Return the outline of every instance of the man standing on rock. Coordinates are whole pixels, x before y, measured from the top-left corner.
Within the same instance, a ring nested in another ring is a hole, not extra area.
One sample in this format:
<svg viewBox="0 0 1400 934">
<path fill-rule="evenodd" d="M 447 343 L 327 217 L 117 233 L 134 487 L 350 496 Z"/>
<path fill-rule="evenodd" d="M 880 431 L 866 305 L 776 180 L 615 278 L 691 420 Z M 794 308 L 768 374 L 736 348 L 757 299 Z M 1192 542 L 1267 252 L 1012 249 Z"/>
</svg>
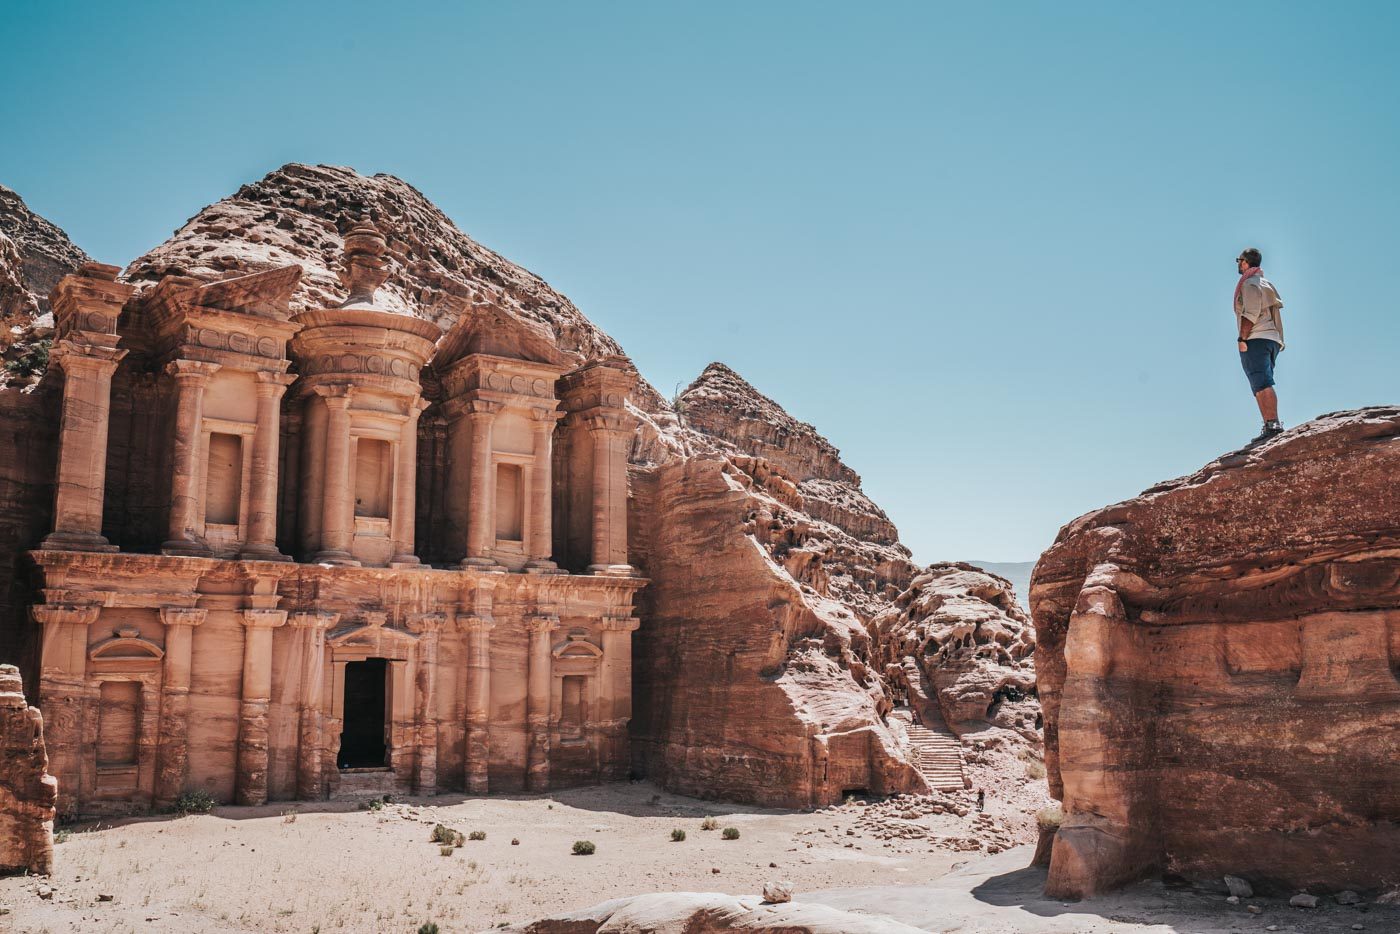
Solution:
<svg viewBox="0 0 1400 934">
<path fill-rule="evenodd" d="M 1280 311 L 1283 303 L 1274 286 L 1262 275 L 1262 253 L 1256 248 L 1247 248 L 1236 259 L 1240 276 L 1235 290 L 1233 303 L 1237 324 L 1238 346 L 1242 365 L 1264 422 L 1262 432 L 1250 442 L 1255 445 L 1283 432 L 1278 416 L 1278 401 L 1274 386 L 1274 367 L 1277 355 L 1285 347 Z"/>
</svg>

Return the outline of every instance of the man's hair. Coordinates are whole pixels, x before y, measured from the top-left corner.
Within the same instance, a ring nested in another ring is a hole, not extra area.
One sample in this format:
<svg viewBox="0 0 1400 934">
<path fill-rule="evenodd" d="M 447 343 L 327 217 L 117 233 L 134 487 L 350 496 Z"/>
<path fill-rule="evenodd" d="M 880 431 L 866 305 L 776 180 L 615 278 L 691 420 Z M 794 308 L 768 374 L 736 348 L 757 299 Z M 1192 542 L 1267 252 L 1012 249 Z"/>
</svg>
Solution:
<svg viewBox="0 0 1400 934">
<path fill-rule="evenodd" d="M 1262 253 L 1256 248 L 1247 248 L 1241 252 L 1240 257 L 1246 261 L 1250 267 L 1260 267 L 1262 264 Z"/>
</svg>

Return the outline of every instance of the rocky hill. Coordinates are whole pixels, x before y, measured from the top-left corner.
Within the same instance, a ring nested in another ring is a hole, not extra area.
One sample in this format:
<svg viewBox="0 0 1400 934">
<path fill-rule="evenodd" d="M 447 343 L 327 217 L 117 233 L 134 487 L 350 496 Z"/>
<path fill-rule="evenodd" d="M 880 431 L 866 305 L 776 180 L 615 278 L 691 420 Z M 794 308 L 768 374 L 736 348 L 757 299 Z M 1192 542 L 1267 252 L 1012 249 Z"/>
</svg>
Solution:
<svg viewBox="0 0 1400 934">
<path fill-rule="evenodd" d="M 638 606 L 644 625 L 636 637 L 634 751 L 638 768 L 676 789 L 773 804 L 806 805 L 837 800 L 847 790 L 895 791 L 924 789 L 899 723 L 885 717 L 894 701 L 867 624 L 910 584 L 917 570 L 887 515 L 862 492 L 859 478 L 812 426 L 798 421 L 728 368 L 714 363 L 671 406 L 643 380 L 632 402 L 640 425 L 631 454 L 631 560 L 651 581 Z M 470 239 L 412 186 L 389 175 L 362 176 L 347 168 L 291 164 L 199 211 L 165 242 L 129 264 L 122 278 L 147 292 L 164 275 L 179 274 L 211 281 L 297 262 L 304 271 L 292 300 L 293 311 L 342 301 L 337 273 L 344 231 L 363 218 L 380 228 L 389 242 L 389 278 L 377 297 L 381 307 L 449 326 L 473 303 L 486 301 L 548 332 L 562 353 L 579 363 L 621 353 L 621 348 L 544 280 Z M 0 465 L 13 476 L 16 515 L 5 517 L 6 532 L 15 542 L 30 542 L 43 523 L 44 483 L 51 483 L 51 437 L 26 462 Z M 431 399 L 435 382 L 431 364 L 424 372 L 425 392 Z M 13 394 L 0 393 L 0 406 L 18 412 Z M 40 429 L 27 422 L 14 430 L 37 437 Z M 142 315 L 140 293 L 126 314 Z"/>
<path fill-rule="evenodd" d="M 1153 487 L 1137 498 L 1095 511 L 1067 524 L 1036 566 L 1031 589 L 1051 791 L 1064 802 L 1064 821 L 1055 838 L 1047 892 L 1055 897 L 1081 897 L 1147 873 L 1164 872 L 1217 885 L 1224 872 L 1246 879 L 1256 890 L 1288 893 L 1378 889 L 1400 882 L 1400 660 L 1400 407 L 1378 407 L 1322 416 L 1259 446 L 1227 455 L 1194 474 Z"/>
<path fill-rule="evenodd" d="M 5 365 L 0 380 L 6 384 L 29 385 L 42 374 L 47 365 L 47 342 L 53 329 L 48 296 L 60 279 L 90 259 L 58 227 L 30 210 L 16 192 L 0 184 L 0 350 Z"/>
</svg>

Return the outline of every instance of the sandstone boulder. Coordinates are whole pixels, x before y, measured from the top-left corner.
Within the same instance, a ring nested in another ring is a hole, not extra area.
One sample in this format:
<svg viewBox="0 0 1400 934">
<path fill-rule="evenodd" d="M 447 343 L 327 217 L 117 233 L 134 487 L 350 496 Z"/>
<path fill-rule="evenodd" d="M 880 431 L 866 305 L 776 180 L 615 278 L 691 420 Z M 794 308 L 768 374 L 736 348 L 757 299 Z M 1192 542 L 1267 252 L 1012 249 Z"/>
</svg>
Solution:
<svg viewBox="0 0 1400 934">
<path fill-rule="evenodd" d="M 19 873 L 50 874 L 53 867 L 53 831 L 57 787 L 56 780 L 46 772 L 48 763 L 43 734 L 43 721 L 38 709 L 28 706 L 24 696 L 19 671 L 14 665 L 0 665 L 0 875 Z"/>
<path fill-rule="evenodd" d="M 762 902 L 756 897 L 709 893 L 653 893 L 612 900 L 586 909 L 499 929 L 516 934 L 697 934 L 701 932 L 750 931 L 781 932 L 785 934 L 910 934 L 919 930 L 884 916 L 848 912 L 821 905 L 788 902 L 776 904 Z"/>
<path fill-rule="evenodd" d="M 1099 510 L 1067 524 L 1035 569 L 1031 590 L 1051 792 L 1064 801 L 1065 821 L 1057 835 L 1046 892 L 1056 897 L 1084 896 L 1143 874 L 1165 870 L 1203 883 L 1237 873 L 1265 891 L 1376 889 L 1400 879 L 1400 559 L 1400 408 L 1378 407 L 1323 416 L 1258 447 L 1225 456 L 1190 476 L 1158 485 L 1135 499 Z"/>
</svg>

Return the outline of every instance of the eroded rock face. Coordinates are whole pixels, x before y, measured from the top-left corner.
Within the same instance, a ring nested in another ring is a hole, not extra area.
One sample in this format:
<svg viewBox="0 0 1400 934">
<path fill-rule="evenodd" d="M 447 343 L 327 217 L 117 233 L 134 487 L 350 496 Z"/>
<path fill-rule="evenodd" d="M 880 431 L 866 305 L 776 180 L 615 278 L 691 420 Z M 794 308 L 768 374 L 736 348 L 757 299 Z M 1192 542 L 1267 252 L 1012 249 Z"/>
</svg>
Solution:
<svg viewBox="0 0 1400 934">
<path fill-rule="evenodd" d="M 1206 882 L 1231 873 L 1266 891 L 1376 890 L 1400 879 L 1400 526 L 1400 408 L 1382 407 L 1326 415 L 1250 451 L 1228 455 L 1190 476 L 1156 486 L 1135 499 L 1088 514 L 1067 525 L 1034 570 L 1031 592 L 1051 789 L 1065 804 L 1046 890 L 1054 897 L 1085 896 L 1148 872 L 1168 871 Z"/>
<path fill-rule="evenodd" d="M 894 528 L 829 442 L 729 370 L 716 364 L 703 373 L 674 410 L 643 380 L 627 405 L 638 424 L 630 449 L 629 562 L 652 580 L 640 607 L 634 729 L 639 766 L 674 787 L 714 796 L 795 805 L 833 801 L 846 789 L 921 791 L 926 786 L 909 764 L 899 726 L 886 723 L 891 693 L 875 663 L 866 621 L 906 587 L 916 571 Z M 129 265 L 121 279 L 138 290 L 122 314 L 123 345 L 136 361 L 152 355 L 157 283 L 179 276 L 204 284 L 300 265 L 287 308 L 291 314 L 343 301 L 339 272 L 345 236 L 355 224 L 370 222 L 386 240 L 385 278 L 375 308 L 434 322 L 453 340 L 470 332 L 454 327 L 468 309 L 490 306 L 545 339 L 571 365 L 616 358 L 619 346 L 541 279 L 471 240 L 410 185 L 385 174 L 367 178 L 342 167 L 285 165 L 197 214 L 166 242 Z M 161 516 L 159 435 L 145 423 L 166 404 L 156 381 L 120 374 L 115 382 L 104 528 L 137 550 L 157 549 L 167 536 Z M 19 552 L 36 544 L 50 526 L 59 387 L 47 379 L 34 394 L 0 394 L 21 457 L 0 457 L 0 516 Z M 420 423 L 419 529 L 424 560 L 434 561 L 444 546 L 432 537 L 435 497 L 446 468 L 441 426 L 429 410 Z M 21 615 L 30 596 L 5 587 L 7 633 L 28 632 Z M 284 401 L 282 451 L 294 450 L 300 439 L 300 410 Z M 283 484 L 278 529 L 295 528 L 295 485 Z M 786 785 L 768 783 L 749 769 L 770 753 Z M 0 654 L 37 666 L 36 642 L 0 647 Z M 425 399 L 441 398 L 440 376 L 427 366 L 420 375 Z M 718 644 L 734 657 L 713 655 Z"/>
<path fill-rule="evenodd" d="M 736 896 L 718 893 L 671 892 L 640 895 L 611 900 L 591 907 L 502 929 L 517 934 L 594 934 L 601 931 L 632 932 L 672 932 L 770 931 L 785 934 L 901 934 L 920 930 L 883 916 L 843 911 L 823 905 L 791 902 L 766 903 L 757 896 Z"/>
<path fill-rule="evenodd" d="M 53 867 L 53 830 L 57 787 L 55 778 L 48 774 L 42 718 L 38 709 L 28 706 L 24 696 L 19 671 L 14 665 L 0 665 L 0 875 L 23 873 L 50 874 Z"/>
<path fill-rule="evenodd" d="M 889 608 L 877 615 L 872 623 L 882 663 L 898 674 L 911 662 L 917 665 L 924 683 L 930 687 L 945 720 L 959 735 L 991 725 L 1016 732 L 1035 741 L 1040 708 L 1035 698 L 1034 635 L 1029 618 L 1017 604 L 1008 581 L 967 564 L 934 564 L 920 572 Z"/>
<path fill-rule="evenodd" d="M 47 368 L 52 325 L 49 294 L 63 276 L 75 270 L 89 259 L 58 227 L 30 210 L 16 192 L 0 184 L 0 359 L 4 360 L 0 374 L 0 386 L 30 387 Z"/>
</svg>

